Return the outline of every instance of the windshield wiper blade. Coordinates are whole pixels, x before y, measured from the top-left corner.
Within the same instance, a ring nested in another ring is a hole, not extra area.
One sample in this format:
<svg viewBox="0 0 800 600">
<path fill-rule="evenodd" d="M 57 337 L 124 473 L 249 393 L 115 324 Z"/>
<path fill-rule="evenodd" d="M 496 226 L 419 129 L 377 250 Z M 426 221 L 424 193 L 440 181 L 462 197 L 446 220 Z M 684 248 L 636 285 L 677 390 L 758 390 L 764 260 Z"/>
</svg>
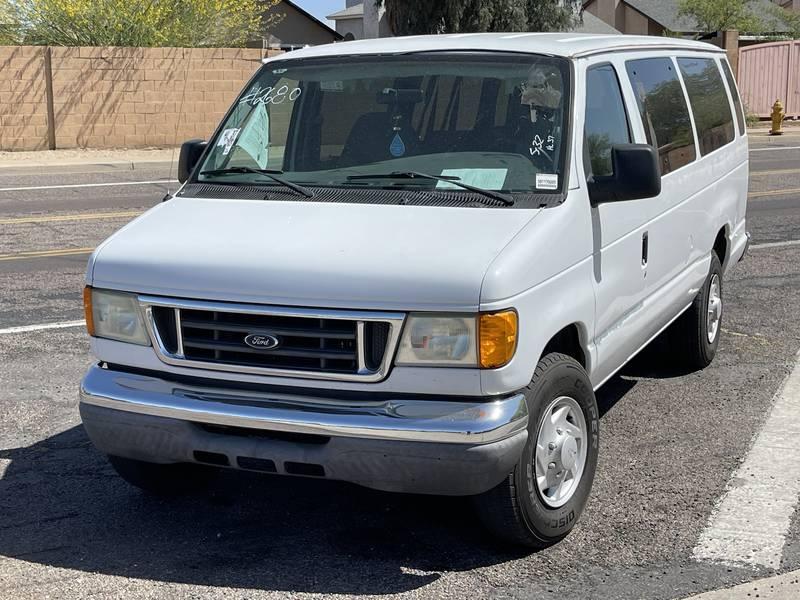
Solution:
<svg viewBox="0 0 800 600">
<path fill-rule="evenodd" d="M 239 173 L 248 173 L 266 176 L 270 179 L 308 198 L 314 197 L 314 192 L 300 185 L 287 180 L 278 176 L 283 174 L 283 171 L 274 169 L 259 169 L 243 166 L 225 168 L 202 171 L 198 174 L 205 176 L 215 176 Z"/>
<path fill-rule="evenodd" d="M 352 175 L 347 177 L 347 181 L 353 181 L 373 179 L 414 179 L 416 178 L 447 182 L 462 188 L 502 202 L 506 206 L 512 206 L 515 202 L 509 195 L 499 192 L 478 187 L 462 182 L 458 176 L 434 175 L 416 171 L 397 171 L 392 173 L 380 174 L 374 174 Z"/>
</svg>

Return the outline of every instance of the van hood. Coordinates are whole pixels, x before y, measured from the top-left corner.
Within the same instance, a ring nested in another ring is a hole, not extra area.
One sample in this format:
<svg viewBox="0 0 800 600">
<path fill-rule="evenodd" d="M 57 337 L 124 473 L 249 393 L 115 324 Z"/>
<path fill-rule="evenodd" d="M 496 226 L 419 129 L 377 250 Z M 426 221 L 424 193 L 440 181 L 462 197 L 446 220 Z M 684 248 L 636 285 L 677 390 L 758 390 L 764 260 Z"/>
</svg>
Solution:
<svg viewBox="0 0 800 600">
<path fill-rule="evenodd" d="M 492 261 L 516 234 L 540 211 L 535 209 L 468 208 L 182 198 L 177 197 L 155 207 L 121 229 L 98 247 L 90 260 L 87 282 L 96 287 L 184 298 L 299 306 L 364 309 L 477 311 L 483 277 Z"/>
</svg>

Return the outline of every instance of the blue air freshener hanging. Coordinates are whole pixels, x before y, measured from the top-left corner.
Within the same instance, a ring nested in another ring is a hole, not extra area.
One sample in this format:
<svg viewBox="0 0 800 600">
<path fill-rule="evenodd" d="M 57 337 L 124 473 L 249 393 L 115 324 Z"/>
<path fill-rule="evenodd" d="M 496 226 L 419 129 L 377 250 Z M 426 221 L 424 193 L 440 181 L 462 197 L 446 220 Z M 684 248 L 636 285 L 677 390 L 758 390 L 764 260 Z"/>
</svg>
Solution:
<svg viewBox="0 0 800 600">
<path fill-rule="evenodd" d="M 392 156 L 397 157 L 403 156 L 406 152 L 406 148 L 404 143 L 398 131 L 395 135 L 390 145 L 389 150 Z"/>
</svg>

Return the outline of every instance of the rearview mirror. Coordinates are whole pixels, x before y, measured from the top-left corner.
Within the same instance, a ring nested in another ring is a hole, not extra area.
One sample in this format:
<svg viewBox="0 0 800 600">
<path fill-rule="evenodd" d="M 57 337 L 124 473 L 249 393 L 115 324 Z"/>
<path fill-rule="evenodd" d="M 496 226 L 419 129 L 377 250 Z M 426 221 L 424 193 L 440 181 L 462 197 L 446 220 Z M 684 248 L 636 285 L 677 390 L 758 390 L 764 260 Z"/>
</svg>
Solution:
<svg viewBox="0 0 800 600">
<path fill-rule="evenodd" d="M 588 181 L 588 188 L 591 202 L 596 205 L 601 203 L 642 199 L 658 196 L 661 191 L 661 178 L 657 150 L 648 144 L 626 144 L 613 146 L 611 150 L 612 159 L 613 175 L 609 176 L 594 177 Z"/>
<path fill-rule="evenodd" d="M 178 167 L 178 179 L 181 184 L 185 183 L 196 166 L 198 161 L 206 147 L 206 141 L 198 139 L 193 139 L 183 143 L 180 151 Z"/>
<path fill-rule="evenodd" d="M 413 89 L 385 88 L 378 92 L 376 100 L 378 104 L 418 104 L 424 100 L 424 95 L 422 89 Z"/>
</svg>

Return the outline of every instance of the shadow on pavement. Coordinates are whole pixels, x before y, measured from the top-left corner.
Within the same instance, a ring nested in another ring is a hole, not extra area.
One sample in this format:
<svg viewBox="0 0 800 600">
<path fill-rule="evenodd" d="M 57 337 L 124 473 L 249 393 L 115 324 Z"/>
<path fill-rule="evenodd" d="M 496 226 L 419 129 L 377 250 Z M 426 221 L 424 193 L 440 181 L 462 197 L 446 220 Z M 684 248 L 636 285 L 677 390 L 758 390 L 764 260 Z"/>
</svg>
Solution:
<svg viewBox="0 0 800 600">
<path fill-rule="evenodd" d="M 621 400 L 634 388 L 637 382 L 635 380 L 627 379 L 617 375 L 613 377 L 599 389 L 596 392 L 596 399 L 598 407 L 599 415 L 601 419 Z M 602 438 L 602 429 L 601 431 L 601 440 Z"/>
<path fill-rule="evenodd" d="M 652 341 L 623 368 L 620 373 L 622 376 L 638 378 L 671 379 L 685 376 L 698 371 L 697 369 L 686 366 L 682 360 L 683 356 L 679 353 L 684 350 L 677 350 L 671 343 L 669 336 L 662 334 Z"/>
<path fill-rule="evenodd" d="M 417 589 L 438 579 L 441 571 L 461 571 L 501 563 L 524 556 L 524 551 L 514 552 L 495 543 L 482 530 L 467 499 L 382 493 L 339 482 L 264 475 L 223 470 L 212 488 L 202 495 L 165 500 L 151 497 L 123 482 L 90 442 L 81 425 L 26 447 L 0 451 L 0 458 L 10 461 L 0 481 L 0 555 L 44 565 L 148 580 L 249 589 L 366 595 L 397 593 Z M 601 417 L 610 411 L 637 383 L 624 375 L 614 377 L 596 393 Z"/>
<path fill-rule="evenodd" d="M 465 570 L 507 561 L 519 557 L 495 546 L 485 537 L 466 499 L 384 494 L 337 482 L 223 472 L 214 488 L 204 496 L 165 501 L 149 497 L 120 480 L 78 426 L 30 446 L 0 452 L 0 459 L 11 460 L 0 482 L 0 555 L 46 565 L 143 579 L 238 588 L 349 594 L 395 593 L 412 590 L 435 581 L 442 570 Z"/>
</svg>

